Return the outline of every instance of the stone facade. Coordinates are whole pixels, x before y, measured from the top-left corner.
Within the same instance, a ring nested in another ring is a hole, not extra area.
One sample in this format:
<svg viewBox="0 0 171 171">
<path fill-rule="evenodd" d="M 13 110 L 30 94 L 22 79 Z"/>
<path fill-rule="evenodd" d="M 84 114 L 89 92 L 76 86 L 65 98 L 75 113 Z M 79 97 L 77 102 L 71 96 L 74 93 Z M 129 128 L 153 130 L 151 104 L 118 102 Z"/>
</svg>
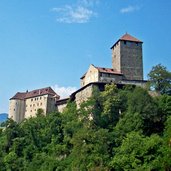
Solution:
<svg viewBox="0 0 171 171">
<path fill-rule="evenodd" d="M 56 110 L 56 102 L 59 98 L 59 96 L 49 87 L 46 88 L 34 90 L 30 92 L 21 93 L 17 93 L 10 99 L 9 112 L 9 118 L 12 118 L 14 121 L 19 122 L 23 121 L 25 118 L 34 117 L 35 117 L 38 110 L 39 109 L 43 109 L 43 111 L 45 115 L 48 113 Z"/>
<path fill-rule="evenodd" d="M 120 38 L 112 47 L 112 63 L 113 69 L 124 74 L 125 79 L 130 80 L 143 80 L 143 69 L 142 50 L 142 42 L 139 40 L 133 37 L 128 34 L 126 34 Z"/>
<path fill-rule="evenodd" d="M 43 109 L 43 111 L 45 114 L 56 110 L 55 103 L 56 103 L 56 99 L 51 95 L 45 94 L 47 95 L 38 96 L 31 98 L 26 99 L 25 102 L 26 106 L 25 104 L 25 118 L 34 117 L 35 117 L 38 109 Z"/>
<path fill-rule="evenodd" d="M 110 83 L 114 82 L 112 83 L 117 83 L 123 79 L 123 74 L 115 71 L 115 70 L 111 68 L 107 68 L 97 67 L 91 64 L 88 70 L 81 78 L 81 87 L 85 86 L 90 83 L 95 82 L 101 82 Z"/>
<path fill-rule="evenodd" d="M 56 101 L 56 105 L 58 113 L 59 112 L 63 112 L 66 106 L 67 106 L 67 102 L 69 101 L 69 98 L 64 98 L 66 99 L 61 99 Z"/>
<path fill-rule="evenodd" d="M 91 64 L 87 72 L 86 71 L 86 75 L 85 73 L 81 78 L 81 87 L 82 87 L 90 83 L 91 82 L 98 82 L 99 78 L 99 74 L 98 70 L 95 66 Z"/>
<path fill-rule="evenodd" d="M 112 66 L 114 70 L 122 72 L 121 71 L 121 59 L 120 61 L 121 57 L 120 51 L 121 47 L 121 44 L 120 46 L 121 42 L 120 41 L 116 43 L 114 47 L 112 47 Z"/>
<path fill-rule="evenodd" d="M 12 99 L 10 100 L 9 109 L 9 118 L 13 119 L 14 121 L 19 122 L 23 120 L 24 119 L 25 107 L 25 101 L 21 99 Z"/>
<path fill-rule="evenodd" d="M 76 94 L 75 92 L 75 101 L 77 105 L 77 107 L 79 107 L 81 103 L 85 102 L 89 97 L 91 97 L 93 90 L 93 86 L 90 84 L 89 86 L 85 86 L 82 90 L 77 92 Z"/>
</svg>

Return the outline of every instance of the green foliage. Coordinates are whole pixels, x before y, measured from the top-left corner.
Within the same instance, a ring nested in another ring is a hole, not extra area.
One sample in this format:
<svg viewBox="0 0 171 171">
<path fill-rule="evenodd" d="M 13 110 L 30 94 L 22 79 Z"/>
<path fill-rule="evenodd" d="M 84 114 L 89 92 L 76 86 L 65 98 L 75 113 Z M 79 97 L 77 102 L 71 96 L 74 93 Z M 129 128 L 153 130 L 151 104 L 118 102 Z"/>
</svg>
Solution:
<svg viewBox="0 0 171 171">
<path fill-rule="evenodd" d="M 122 142 L 121 146 L 120 146 L 114 150 L 116 154 L 111 162 L 111 166 L 116 170 L 154 170 L 154 169 L 158 170 L 160 166 L 159 165 L 158 156 L 160 155 L 159 148 L 162 143 L 162 139 L 157 135 L 153 135 L 150 137 L 145 137 L 137 132 L 130 132 L 132 133 L 128 133 L 126 137 Z"/>
<path fill-rule="evenodd" d="M 148 75 L 150 83 L 151 88 L 162 94 L 169 93 L 171 90 L 171 72 L 168 71 L 166 67 L 165 67 L 160 64 L 159 64 L 155 66 L 154 66 Z"/>
<path fill-rule="evenodd" d="M 116 170 L 120 171 L 125 170 L 171 170 L 171 97 L 165 94 L 155 98 L 150 96 L 146 90 L 137 87 L 127 86 L 123 89 L 119 89 L 113 84 L 105 86 L 105 91 L 101 92 L 95 88 L 92 96 L 77 109 L 75 102 L 68 102 L 67 106 L 63 113 L 56 112 L 44 115 L 42 110 L 39 110 L 36 117 L 30 118 L 25 120 L 21 123 L 17 123 L 12 120 L 8 120 L 4 125 L 6 128 L 0 132 L 0 170 L 5 171 L 18 171 L 22 170 L 29 171 L 52 171 L 75 171 L 79 170 L 84 171 L 92 171 L 97 170 L 101 171 Z"/>
</svg>

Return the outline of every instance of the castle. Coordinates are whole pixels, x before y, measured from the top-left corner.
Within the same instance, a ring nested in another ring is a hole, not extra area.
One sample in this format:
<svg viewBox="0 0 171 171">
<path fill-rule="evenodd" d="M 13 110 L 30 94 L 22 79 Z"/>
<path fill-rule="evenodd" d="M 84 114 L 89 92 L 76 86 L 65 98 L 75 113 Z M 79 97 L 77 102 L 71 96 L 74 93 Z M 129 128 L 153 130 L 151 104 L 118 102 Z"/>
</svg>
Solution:
<svg viewBox="0 0 171 171">
<path fill-rule="evenodd" d="M 58 99 L 61 97 L 55 93 L 50 87 L 46 87 L 48 88 L 44 88 L 35 90 L 28 92 L 29 91 L 23 92 L 19 92 L 14 95 L 10 100 L 9 111 L 9 118 L 12 118 L 14 121 L 19 122 L 20 122 L 26 118 L 32 117 L 36 116 L 38 109 L 43 109 L 43 113 L 45 114 L 53 111 L 56 110 L 55 104 Z"/>
<path fill-rule="evenodd" d="M 138 86 L 145 87 L 146 82 L 143 78 L 143 67 L 142 46 L 143 42 L 132 36 L 127 33 L 121 37 L 111 48 L 112 52 L 112 68 L 97 67 L 92 64 L 89 67 L 86 73 L 80 78 L 81 88 L 75 92 L 71 94 L 69 98 L 63 99 L 58 99 L 60 98 L 50 87 L 42 89 L 34 90 L 30 92 L 21 93 L 17 93 L 15 96 L 10 99 L 10 106 L 9 117 L 20 123 L 24 118 L 32 117 L 30 116 L 35 116 L 38 109 L 42 108 L 45 114 L 55 110 L 58 110 L 60 113 L 64 109 L 67 103 L 68 99 L 76 102 L 77 106 L 91 96 L 94 87 L 98 87 L 102 92 L 106 84 L 110 83 L 114 83 L 118 86 L 122 86 L 127 84 L 132 85 Z"/>
</svg>

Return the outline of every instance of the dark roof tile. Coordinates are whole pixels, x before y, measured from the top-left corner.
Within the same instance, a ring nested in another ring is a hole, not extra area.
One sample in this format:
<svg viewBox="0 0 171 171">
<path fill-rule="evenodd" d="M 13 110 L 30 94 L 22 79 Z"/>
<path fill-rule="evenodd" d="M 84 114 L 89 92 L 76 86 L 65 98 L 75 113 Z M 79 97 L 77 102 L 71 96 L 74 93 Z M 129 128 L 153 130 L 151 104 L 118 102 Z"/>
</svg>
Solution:
<svg viewBox="0 0 171 171">
<path fill-rule="evenodd" d="M 95 67 L 97 68 L 99 72 L 104 73 L 108 73 L 118 75 L 123 75 L 123 74 L 117 71 L 112 68 L 106 68 L 102 67 L 104 68 L 100 67 Z"/>
<path fill-rule="evenodd" d="M 46 87 L 48 88 L 37 89 L 29 92 L 19 92 L 14 95 L 16 96 L 14 96 L 9 100 L 13 99 L 17 99 L 22 100 L 29 98 L 32 98 L 38 96 L 44 95 L 48 94 L 46 95 L 51 95 L 56 96 L 59 100 L 60 96 L 55 93 L 57 92 L 53 92 L 55 91 L 50 87 Z"/>
<path fill-rule="evenodd" d="M 111 49 L 120 41 L 128 41 L 140 43 L 144 43 L 142 41 L 134 37 L 127 33 L 125 34 L 115 43 L 114 44 L 111 48 Z"/>
</svg>

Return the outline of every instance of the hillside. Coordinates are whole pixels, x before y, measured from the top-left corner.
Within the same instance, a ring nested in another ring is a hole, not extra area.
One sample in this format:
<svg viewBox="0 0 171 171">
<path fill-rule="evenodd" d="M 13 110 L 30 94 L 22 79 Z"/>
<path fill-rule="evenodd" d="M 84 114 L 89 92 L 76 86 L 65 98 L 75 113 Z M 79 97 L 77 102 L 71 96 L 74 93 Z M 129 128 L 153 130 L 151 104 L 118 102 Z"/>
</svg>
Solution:
<svg viewBox="0 0 171 171">
<path fill-rule="evenodd" d="M 93 95 L 89 100 L 84 103 L 77 110 L 75 103 L 69 102 L 66 109 L 63 113 L 50 113 L 45 117 L 40 110 L 36 117 L 28 119 L 23 122 L 18 124 L 11 120 L 6 123 L 7 128 L 0 135 L 0 165 L 2 171 L 9 170 L 32 170 L 37 171 L 56 170 L 60 171 L 69 170 L 73 171 L 78 170 L 82 171 L 99 170 L 103 171 L 114 170 L 171 170 L 171 162 L 170 158 L 171 154 L 170 142 L 171 134 L 171 96 L 163 95 L 156 97 L 151 97 L 146 90 L 127 86 L 123 89 L 118 89 L 113 85 L 107 85 L 104 92 L 100 92 L 95 89 Z"/>
</svg>

